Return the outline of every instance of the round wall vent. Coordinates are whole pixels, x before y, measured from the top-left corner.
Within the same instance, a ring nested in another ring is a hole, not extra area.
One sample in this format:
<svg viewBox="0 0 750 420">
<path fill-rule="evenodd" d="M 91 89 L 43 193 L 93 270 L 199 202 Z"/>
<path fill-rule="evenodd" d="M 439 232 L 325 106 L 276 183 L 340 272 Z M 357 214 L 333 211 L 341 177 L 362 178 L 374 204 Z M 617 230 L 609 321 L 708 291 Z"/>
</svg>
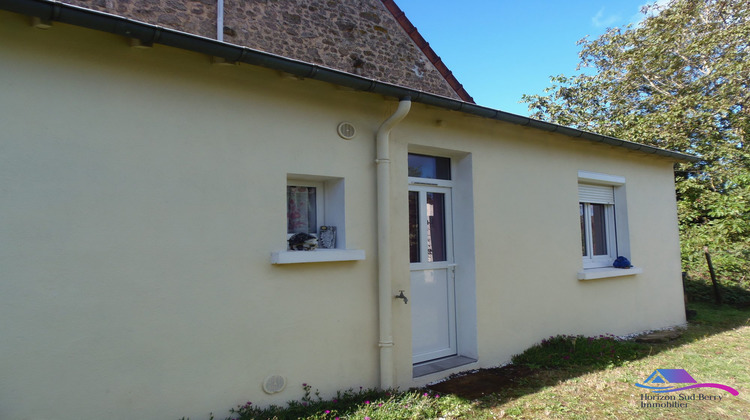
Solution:
<svg viewBox="0 0 750 420">
<path fill-rule="evenodd" d="M 272 394 L 277 393 L 283 391 L 286 385 L 286 379 L 279 375 L 271 375 L 266 378 L 263 383 L 263 389 L 265 393 Z"/>
<path fill-rule="evenodd" d="M 342 122 L 337 126 L 337 131 L 338 135 L 344 139 L 349 140 L 353 139 L 356 135 L 356 129 L 352 123 L 346 122 Z"/>
</svg>

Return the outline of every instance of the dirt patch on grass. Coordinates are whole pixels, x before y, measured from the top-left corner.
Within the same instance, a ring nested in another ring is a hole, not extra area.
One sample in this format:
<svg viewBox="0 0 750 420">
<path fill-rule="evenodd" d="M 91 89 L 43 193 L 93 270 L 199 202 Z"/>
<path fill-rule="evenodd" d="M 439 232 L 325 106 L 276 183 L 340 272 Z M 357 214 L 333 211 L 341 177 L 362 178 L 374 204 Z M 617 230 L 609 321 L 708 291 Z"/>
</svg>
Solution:
<svg viewBox="0 0 750 420">
<path fill-rule="evenodd" d="M 429 389 L 444 394 L 448 393 L 469 399 L 477 399 L 495 393 L 499 393 L 509 387 L 517 386 L 519 382 L 534 375 L 536 371 L 524 366 L 507 365 L 502 367 L 496 368 L 483 369 L 473 372 L 455 375 L 442 382 L 428 386 Z"/>
</svg>

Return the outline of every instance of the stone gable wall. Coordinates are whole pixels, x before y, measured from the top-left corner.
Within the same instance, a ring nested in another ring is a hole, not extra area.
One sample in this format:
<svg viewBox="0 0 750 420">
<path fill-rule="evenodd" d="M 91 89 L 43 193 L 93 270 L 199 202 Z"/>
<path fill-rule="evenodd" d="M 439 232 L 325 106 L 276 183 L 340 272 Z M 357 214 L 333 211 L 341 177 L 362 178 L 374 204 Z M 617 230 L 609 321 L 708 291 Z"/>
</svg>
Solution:
<svg viewBox="0 0 750 420">
<path fill-rule="evenodd" d="M 386 82 L 457 99 L 461 99 L 404 31 L 380 0 L 224 0 L 224 41 Z M 210 38 L 216 38 L 216 0 L 65 0 L 62 2 L 110 13 Z"/>
<path fill-rule="evenodd" d="M 64 0 L 60 2 L 118 15 L 136 20 L 211 38 L 216 38 L 216 0 Z"/>
<path fill-rule="evenodd" d="M 234 43 L 330 67 L 366 77 L 458 99 L 457 95 L 400 26 L 379 0 L 336 1 L 332 0 L 287 0 L 282 2 L 269 0 L 226 0 L 225 5 L 225 40 Z"/>
</svg>

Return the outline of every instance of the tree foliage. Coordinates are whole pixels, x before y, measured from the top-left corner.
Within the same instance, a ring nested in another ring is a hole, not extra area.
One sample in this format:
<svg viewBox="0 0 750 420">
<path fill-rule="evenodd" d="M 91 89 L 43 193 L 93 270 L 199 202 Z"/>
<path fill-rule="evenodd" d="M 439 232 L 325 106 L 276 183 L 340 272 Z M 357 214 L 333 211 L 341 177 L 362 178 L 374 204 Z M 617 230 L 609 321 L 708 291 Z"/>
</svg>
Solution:
<svg viewBox="0 0 750 420">
<path fill-rule="evenodd" d="M 696 155 L 700 162 L 677 164 L 676 178 L 683 264 L 688 271 L 705 277 L 704 245 L 712 250 L 715 264 L 723 280 L 748 285 L 750 266 L 750 106 L 750 2 L 743 0 L 672 0 L 665 6 L 652 5 L 644 7 L 645 19 L 637 25 L 611 29 L 595 40 L 581 39 L 579 74 L 569 77 L 562 75 L 551 78 L 552 86 L 542 95 L 525 95 L 523 101 L 528 103 L 533 117 L 581 129 Z"/>
</svg>

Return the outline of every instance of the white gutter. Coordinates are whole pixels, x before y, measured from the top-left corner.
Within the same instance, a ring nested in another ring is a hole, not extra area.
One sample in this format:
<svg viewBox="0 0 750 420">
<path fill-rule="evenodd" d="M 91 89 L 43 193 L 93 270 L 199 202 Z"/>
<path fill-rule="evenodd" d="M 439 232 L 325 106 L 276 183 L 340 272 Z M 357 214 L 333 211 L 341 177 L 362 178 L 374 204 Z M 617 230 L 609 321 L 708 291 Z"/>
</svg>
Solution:
<svg viewBox="0 0 750 420">
<path fill-rule="evenodd" d="M 392 304 L 394 297 L 391 282 L 390 195 L 390 173 L 389 146 L 390 132 L 395 125 L 405 118 L 411 107 L 411 99 L 408 97 L 401 99 L 395 112 L 381 124 L 376 135 L 377 192 L 378 265 L 379 332 L 380 364 L 380 389 L 394 388 L 394 371 L 392 325 Z"/>
<path fill-rule="evenodd" d="M 223 42 L 223 38 L 224 16 L 224 0 L 217 0 L 217 10 L 216 33 L 216 40 Z"/>
</svg>

